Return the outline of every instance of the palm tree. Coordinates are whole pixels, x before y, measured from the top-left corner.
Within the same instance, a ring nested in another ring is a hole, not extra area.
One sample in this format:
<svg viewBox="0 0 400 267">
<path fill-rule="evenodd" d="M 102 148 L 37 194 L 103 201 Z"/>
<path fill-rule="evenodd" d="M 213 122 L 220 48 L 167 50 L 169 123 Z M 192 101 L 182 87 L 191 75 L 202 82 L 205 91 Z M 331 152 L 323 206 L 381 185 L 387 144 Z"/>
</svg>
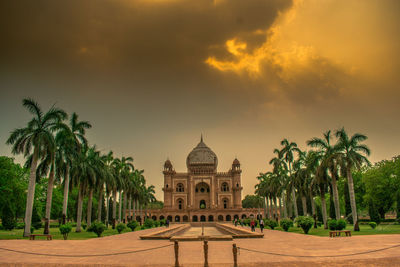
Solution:
<svg viewBox="0 0 400 267">
<path fill-rule="evenodd" d="M 294 161 L 293 168 L 294 172 L 293 175 L 295 182 L 296 187 L 298 190 L 302 203 L 303 215 L 305 216 L 308 214 L 307 209 L 307 196 L 309 184 L 308 185 L 309 179 L 307 179 L 309 175 L 307 167 L 305 162 L 307 153 L 305 152 L 300 152 L 298 160 Z"/>
<path fill-rule="evenodd" d="M 294 179 L 292 176 L 292 167 L 294 160 L 294 152 L 300 153 L 300 151 L 295 142 L 289 142 L 285 137 L 285 139 L 281 141 L 281 146 L 282 144 L 283 148 L 281 151 L 282 155 L 284 159 L 288 165 L 288 168 L 290 180 L 289 182 L 290 184 L 289 186 L 291 187 L 292 199 L 294 207 L 295 217 L 298 217 L 298 211 L 296 197 L 295 190 Z"/>
<path fill-rule="evenodd" d="M 43 157 L 42 152 L 45 151 L 44 147 L 50 146 L 53 139 L 53 133 L 55 130 L 55 125 L 60 121 L 66 118 L 67 115 L 64 111 L 53 106 L 44 114 L 38 103 L 31 99 L 24 99 L 23 104 L 34 117 L 29 122 L 26 127 L 15 129 L 11 134 L 6 143 L 13 146 L 12 151 L 13 154 L 19 154 L 23 153 L 25 157 L 29 156 L 33 147 L 32 163 L 31 161 L 30 174 L 27 197 L 25 216 L 25 224 L 24 235 L 25 237 L 30 235 L 30 231 L 34 196 L 35 191 L 37 163 L 39 158 Z"/>
<path fill-rule="evenodd" d="M 64 191 L 62 215 L 63 217 L 63 224 L 65 224 L 67 214 L 68 200 L 70 180 L 70 170 L 73 161 L 76 157 L 76 155 L 80 153 L 83 145 L 83 147 L 87 146 L 87 140 L 85 137 L 86 129 L 89 129 L 93 126 L 87 121 L 78 121 L 78 115 L 74 112 L 70 118 L 69 125 L 65 124 L 60 125 L 60 129 L 56 136 L 56 142 L 58 145 L 58 157 L 60 160 L 58 166 L 62 172 L 58 175 L 63 176 L 64 180 Z"/>
<path fill-rule="evenodd" d="M 308 145 L 314 148 L 318 148 L 323 155 L 323 159 L 321 163 L 324 168 L 328 169 L 331 175 L 331 180 L 333 195 L 335 211 L 335 215 L 336 219 L 340 219 L 340 206 L 338 190 L 337 186 L 338 172 L 338 166 L 337 161 L 339 153 L 339 149 L 338 145 L 331 145 L 331 141 L 332 137 L 330 130 L 323 134 L 324 138 L 319 138 L 315 137 L 307 141 L 307 145 Z"/>
<path fill-rule="evenodd" d="M 105 166 L 105 165 L 100 156 L 100 152 L 96 150 L 96 146 L 93 146 L 89 151 L 88 155 L 88 159 L 91 166 L 95 174 L 95 175 L 94 179 L 88 179 L 88 187 L 89 193 L 87 211 L 87 224 L 88 228 L 91 225 L 92 209 L 93 196 L 94 190 L 98 188 L 98 183 L 102 184 L 102 182 L 101 178 L 105 176 L 106 175 Z"/>
<path fill-rule="evenodd" d="M 122 203 L 123 191 L 125 184 L 127 181 L 129 174 L 130 171 L 134 170 L 134 167 L 132 163 L 133 159 L 132 157 L 122 157 L 121 159 L 115 158 L 112 164 L 115 178 L 113 185 L 113 228 L 115 228 L 116 214 L 116 205 L 117 191 L 119 191 L 119 221 L 121 221 L 122 217 Z"/>
<path fill-rule="evenodd" d="M 90 185 L 95 183 L 96 175 L 96 171 L 93 166 L 90 158 L 94 152 L 95 148 L 89 148 L 85 146 L 78 155 L 71 167 L 71 175 L 74 185 L 78 187 L 78 202 L 77 217 L 77 221 L 76 232 L 81 232 L 82 212 L 83 201 L 83 197 L 87 189 Z"/>
<path fill-rule="evenodd" d="M 102 171 L 101 175 L 97 177 L 96 183 L 96 187 L 98 192 L 98 216 L 97 220 L 101 222 L 102 212 L 102 205 L 104 202 L 104 189 L 106 186 L 107 199 L 108 199 L 108 195 L 109 191 L 107 191 L 107 186 L 113 178 L 112 171 L 111 173 L 110 165 L 112 161 L 112 151 L 111 151 L 106 155 L 101 156 L 102 165 L 101 167 Z M 106 220 L 106 224 L 107 226 L 108 218 L 108 200 L 107 200 L 106 207 L 106 214 L 107 212 Z"/>
<path fill-rule="evenodd" d="M 277 155 L 275 157 L 271 159 L 269 163 L 273 165 L 273 173 L 274 173 L 279 177 L 281 185 L 279 191 L 280 192 L 279 197 L 279 201 L 281 202 L 282 200 L 283 208 L 283 214 L 279 214 L 285 218 L 287 217 L 287 206 L 289 206 L 289 212 L 291 216 L 292 210 L 291 205 L 286 204 L 291 202 L 287 194 L 287 200 L 285 204 L 285 191 L 291 191 L 286 189 L 290 188 L 289 187 L 290 182 L 289 184 L 288 168 L 286 163 L 283 157 L 283 152 L 278 149 L 274 149 L 273 153 Z M 282 212 L 282 205 L 280 205 L 280 212 Z"/>
<path fill-rule="evenodd" d="M 359 170 L 364 163 L 369 165 L 370 163 L 366 156 L 370 156 L 370 149 L 365 145 L 360 143 L 366 140 L 367 136 L 357 133 L 350 137 L 349 137 L 344 128 L 343 128 L 335 132 L 338 139 L 338 147 L 340 150 L 340 158 L 341 162 L 346 170 L 347 174 L 348 186 L 349 190 L 350 200 L 352 210 L 352 214 L 354 225 L 354 230 L 359 231 L 357 211 L 352 173 L 352 169 L 355 167 Z"/>
<path fill-rule="evenodd" d="M 112 151 L 108 151 L 110 152 L 105 156 L 103 160 L 104 160 L 107 167 L 108 178 L 105 182 L 106 203 L 106 222 L 105 222 L 108 228 L 109 218 L 109 208 L 110 196 L 113 190 L 113 186 L 115 182 L 115 172 L 112 165 L 114 160 Z"/>
<path fill-rule="evenodd" d="M 154 195 L 155 194 L 154 185 L 151 185 L 147 187 L 145 185 L 143 188 L 143 204 L 145 208 L 145 215 L 147 219 L 147 210 L 148 204 L 155 201 L 156 199 Z"/>
</svg>

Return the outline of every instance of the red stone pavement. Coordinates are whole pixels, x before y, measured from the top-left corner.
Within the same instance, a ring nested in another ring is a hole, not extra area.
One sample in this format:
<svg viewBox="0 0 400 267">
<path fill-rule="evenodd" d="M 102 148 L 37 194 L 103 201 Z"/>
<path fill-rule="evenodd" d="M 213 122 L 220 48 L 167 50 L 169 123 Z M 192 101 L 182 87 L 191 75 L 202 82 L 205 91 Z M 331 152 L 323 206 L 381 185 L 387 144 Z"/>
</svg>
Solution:
<svg viewBox="0 0 400 267">
<path fill-rule="evenodd" d="M 400 235 L 379 235 L 344 237 L 336 238 L 322 237 L 268 230 L 264 230 L 265 236 L 261 239 L 235 239 L 231 241 L 209 241 L 209 266 L 233 266 L 232 244 L 236 243 L 241 248 L 238 257 L 239 266 L 392 266 L 400 266 Z M 54 255 L 97 255 L 115 253 L 128 252 L 163 246 L 169 246 L 163 248 L 139 252 L 108 256 L 76 257 L 32 255 L 19 253 L 0 249 L 0 266 L 64 266 L 68 265 L 81 266 L 174 266 L 174 252 L 173 243 L 167 240 L 140 240 L 139 235 L 161 230 L 158 228 L 100 238 L 85 240 L 37 240 L 33 241 L 27 240 L 0 240 L 0 248 L 15 250 L 33 253 L 44 253 Z M 204 266 L 203 243 L 199 241 L 179 242 L 179 261 L 182 266 Z M 349 254 L 370 251 L 394 246 L 398 246 L 389 249 L 352 256 L 342 256 Z M 289 254 L 294 256 L 273 255 L 248 251 L 244 249 L 249 249 L 280 254 Z M 316 257 L 295 257 L 307 255 Z M 317 257 L 327 255 L 335 257 Z"/>
</svg>

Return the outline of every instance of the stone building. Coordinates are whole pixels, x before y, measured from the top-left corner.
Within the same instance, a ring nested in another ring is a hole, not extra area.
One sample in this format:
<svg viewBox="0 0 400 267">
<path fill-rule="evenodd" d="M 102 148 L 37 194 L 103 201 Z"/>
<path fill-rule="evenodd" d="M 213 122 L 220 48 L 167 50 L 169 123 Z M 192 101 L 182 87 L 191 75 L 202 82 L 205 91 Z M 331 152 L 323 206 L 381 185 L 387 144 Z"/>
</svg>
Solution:
<svg viewBox="0 0 400 267">
<path fill-rule="evenodd" d="M 237 158 L 233 160 L 232 167 L 226 172 L 217 172 L 218 159 L 215 153 L 203 142 L 203 137 L 200 142 L 188 155 L 186 160 L 187 172 L 176 172 L 170 160 L 165 161 L 163 173 L 164 177 L 164 208 L 160 210 L 150 210 L 150 216 L 154 219 L 168 219 L 173 222 L 220 221 L 230 221 L 236 218 L 243 218 L 257 215 L 256 209 L 242 209 L 242 197 L 241 172 L 240 163 Z"/>
</svg>

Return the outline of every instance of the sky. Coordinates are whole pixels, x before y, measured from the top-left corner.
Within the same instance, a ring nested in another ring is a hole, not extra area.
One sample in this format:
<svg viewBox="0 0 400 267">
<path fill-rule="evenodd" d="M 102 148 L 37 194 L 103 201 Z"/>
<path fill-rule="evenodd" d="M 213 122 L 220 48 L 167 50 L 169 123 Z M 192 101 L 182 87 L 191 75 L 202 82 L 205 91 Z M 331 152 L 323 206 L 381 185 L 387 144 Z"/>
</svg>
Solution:
<svg viewBox="0 0 400 267">
<path fill-rule="evenodd" d="M 27 1 L 0 1 L 0 155 L 12 156 L 19 162 L 25 161 L 21 156 L 13 156 L 10 147 L 4 143 L 12 130 L 26 125 L 31 116 L 22 106 L 22 99 L 28 97 L 35 99 L 45 111 L 54 104 L 69 113 L 77 112 L 80 119 L 90 121 L 94 127 L 87 132 L 88 141 L 104 153 L 112 150 L 115 156 L 133 156 L 135 168 L 145 170 L 146 183 L 156 185 L 156 198 L 163 199 L 162 187 L 163 183 L 162 167 L 165 160 L 170 159 L 176 171 L 186 172 L 186 157 L 199 141 L 202 133 L 205 143 L 218 155 L 218 171 L 228 171 L 235 157 L 240 160 L 242 169 L 243 196 L 254 193 L 257 175 L 272 169 L 268 163 L 283 137 L 296 142 L 301 149 L 307 149 L 306 142 L 309 138 L 322 136 L 323 132 L 344 127 L 349 134 L 362 133 L 368 136 L 366 143 L 371 149 L 370 161 L 376 162 L 399 154 L 400 110 L 400 0 L 305 0 L 301 1 L 281 0 L 81 0 L 57 1 L 47 0 Z"/>
</svg>

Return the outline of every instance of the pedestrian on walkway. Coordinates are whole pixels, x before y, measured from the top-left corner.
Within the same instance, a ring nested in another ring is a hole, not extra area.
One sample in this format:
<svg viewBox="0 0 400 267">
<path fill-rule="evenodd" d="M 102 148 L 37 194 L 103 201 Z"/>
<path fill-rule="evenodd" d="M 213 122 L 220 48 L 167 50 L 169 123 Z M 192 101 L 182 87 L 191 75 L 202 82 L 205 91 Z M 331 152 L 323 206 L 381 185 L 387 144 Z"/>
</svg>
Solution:
<svg viewBox="0 0 400 267">
<path fill-rule="evenodd" d="M 264 226 L 264 222 L 262 218 L 261 218 L 259 223 L 260 227 L 261 233 L 263 233 Z"/>
<path fill-rule="evenodd" d="M 252 233 L 253 232 L 255 232 L 255 222 L 254 218 L 253 218 L 250 223 Z"/>
<path fill-rule="evenodd" d="M 169 219 L 167 219 L 166 222 L 165 226 L 166 224 L 166 228 L 170 227 L 169 226 L 169 222 L 170 224 Z"/>
<path fill-rule="evenodd" d="M 235 227 L 237 227 L 238 221 L 237 217 L 236 219 L 235 217 L 234 223 Z"/>
</svg>

